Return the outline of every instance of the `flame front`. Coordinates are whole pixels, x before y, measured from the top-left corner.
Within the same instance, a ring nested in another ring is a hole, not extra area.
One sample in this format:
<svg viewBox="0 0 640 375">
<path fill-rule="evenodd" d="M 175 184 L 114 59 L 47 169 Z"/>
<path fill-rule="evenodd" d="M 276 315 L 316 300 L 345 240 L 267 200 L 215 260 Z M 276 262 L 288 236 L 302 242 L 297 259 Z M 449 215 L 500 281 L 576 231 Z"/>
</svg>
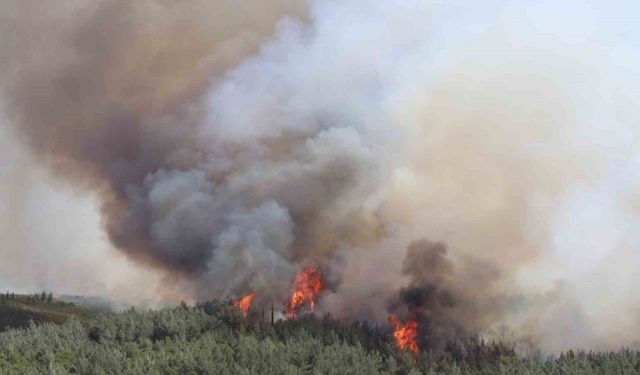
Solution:
<svg viewBox="0 0 640 375">
<path fill-rule="evenodd" d="M 392 324 L 394 328 L 393 334 L 395 338 L 397 344 L 401 349 L 406 350 L 408 349 L 415 353 L 419 350 L 417 342 L 417 334 L 418 324 L 416 320 L 412 318 L 407 321 L 403 323 L 398 320 L 395 316 L 391 315 L 388 319 L 390 324 Z"/>
<path fill-rule="evenodd" d="M 233 302 L 234 306 L 240 309 L 245 317 L 247 316 L 249 310 L 253 300 L 256 295 L 256 291 L 251 293 L 247 294 Z"/>
<path fill-rule="evenodd" d="M 311 311 L 314 311 L 315 302 L 318 294 L 323 288 L 323 282 L 322 275 L 316 268 L 310 267 L 311 268 L 306 268 L 297 274 L 294 280 L 294 290 L 287 305 L 286 311 L 286 315 L 291 318 L 296 316 L 299 310 L 306 304 L 308 304 Z"/>
</svg>

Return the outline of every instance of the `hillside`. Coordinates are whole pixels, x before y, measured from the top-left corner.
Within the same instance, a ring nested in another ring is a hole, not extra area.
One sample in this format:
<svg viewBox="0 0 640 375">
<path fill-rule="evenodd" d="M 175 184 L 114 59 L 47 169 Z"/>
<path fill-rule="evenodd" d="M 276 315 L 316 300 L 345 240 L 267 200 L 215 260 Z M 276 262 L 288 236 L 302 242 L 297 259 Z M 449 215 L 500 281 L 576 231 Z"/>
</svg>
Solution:
<svg viewBox="0 0 640 375">
<path fill-rule="evenodd" d="M 0 329 L 27 327 L 32 320 L 35 324 L 52 323 L 60 324 L 72 318 L 81 321 L 86 321 L 96 316 L 98 312 L 98 310 L 79 305 L 72 303 L 45 298 L 43 299 L 38 295 L 4 295 L 0 300 Z"/>
<path fill-rule="evenodd" d="M 277 321 L 273 324 L 244 318 L 239 310 L 215 301 L 193 307 L 185 306 L 154 311 L 139 312 L 132 309 L 122 313 L 99 317 L 82 323 L 72 318 L 61 325 L 47 324 L 0 333 L 0 373 L 5 374 L 334 374 L 614 374 L 634 374 L 640 372 L 640 353 L 628 351 L 613 353 L 572 353 L 550 358 L 521 358 L 504 345 L 484 342 L 473 336 L 458 339 L 441 352 L 422 351 L 415 354 L 400 350 L 384 328 L 373 328 L 364 323 L 345 323 L 326 317 L 303 316 L 295 319 Z"/>
</svg>

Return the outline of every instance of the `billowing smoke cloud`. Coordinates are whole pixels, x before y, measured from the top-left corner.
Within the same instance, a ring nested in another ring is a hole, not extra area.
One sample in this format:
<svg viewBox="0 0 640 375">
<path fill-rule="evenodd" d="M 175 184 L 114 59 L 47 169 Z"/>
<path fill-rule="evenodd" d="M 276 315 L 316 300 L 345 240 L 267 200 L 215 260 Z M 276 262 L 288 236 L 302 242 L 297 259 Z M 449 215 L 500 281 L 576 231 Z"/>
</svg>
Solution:
<svg viewBox="0 0 640 375">
<path fill-rule="evenodd" d="M 319 302 L 318 309 L 342 317 L 384 321 L 389 310 L 423 307 L 432 334 L 454 328 L 490 332 L 504 327 L 553 351 L 576 345 L 607 349 L 634 343 L 629 332 L 638 327 L 634 264 L 640 239 L 632 232 L 637 219 L 637 89 L 638 35 L 633 35 L 630 3 L 613 7 L 575 2 L 453 4 L 416 1 L 258 1 L 73 1 L 55 5 L 28 0 L 6 0 L 0 6 L 0 99 L 10 124 L 41 166 L 46 166 L 54 176 L 98 197 L 103 226 L 111 243 L 135 262 L 161 271 L 172 292 L 158 298 L 201 299 L 258 291 L 257 305 L 286 300 L 294 274 L 304 266 L 321 266 L 332 285 Z M 603 294 L 593 288 L 612 275 L 617 277 L 605 284 L 616 293 Z M 612 311 L 621 318 L 608 323 L 599 320 Z M 571 322 L 571 334 L 560 330 Z"/>
<path fill-rule="evenodd" d="M 2 18 L 3 104 L 8 118 L 39 159 L 57 175 L 71 181 L 73 185 L 91 189 L 100 196 L 104 225 L 113 244 L 135 259 L 189 277 L 202 272 L 212 254 L 213 235 L 226 229 L 225 210 L 240 211 L 241 197 L 236 198 L 211 182 L 209 146 L 198 140 L 197 128 L 203 107 L 198 105 L 199 98 L 224 71 L 255 51 L 261 42 L 273 33 L 275 25 L 285 14 L 298 14 L 305 6 L 276 1 L 244 8 L 230 2 L 193 1 L 188 3 L 105 1 L 68 3 L 62 8 L 42 13 L 42 4 L 34 1 L 16 2 L 3 2 Z M 43 27 L 47 29 L 46 33 L 31 34 Z"/>
</svg>

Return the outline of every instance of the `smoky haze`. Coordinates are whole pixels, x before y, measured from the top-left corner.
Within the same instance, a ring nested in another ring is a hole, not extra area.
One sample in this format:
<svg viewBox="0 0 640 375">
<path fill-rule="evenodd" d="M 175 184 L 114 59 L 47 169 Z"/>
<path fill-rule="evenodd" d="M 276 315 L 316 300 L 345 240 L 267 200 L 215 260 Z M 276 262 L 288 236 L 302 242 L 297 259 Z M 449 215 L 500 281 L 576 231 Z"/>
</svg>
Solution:
<svg viewBox="0 0 640 375">
<path fill-rule="evenodd" d="M 164 302 L 217 298 L 257 291 L 257 307 L 286 300 L 295 274 L 308 265 L 322 268 L 330 285 L 318 301 L 318 311 L 344 318 L 384 322 L 388 313 L 419 306 L 427 311 L 432 333 L 460 328 L 495 335 L 506 330 L 551 352 L 575 346 L 596 349 L 633 345 L 638 327 L 637 249 L 640 240 L 633 229 L 638 222 L 638 73 L 640 35 L 632 33 L 634 5 L 573 2 L 451 4 L 416 1 L 231 1 L 101 0 L 43 4 L 34 0 L 0 0 L 0 82 L 3 123 L 29 157 L 14 173 L 44 169 L 58 183 L 97 200 L 101 227 L 115 251 L 127 257 L 120 280 L 134 279 L 154 269 L 153 288 L 142 293 Z M 28 179 L 16 180 L 2 194 L 12 212 L 20 212 L 20 188 L 31 183 Z M 12 248 L 30 234 L 28 219 L 19 232 L 3 229 L 4 244 Z M 29 255 L 6 249 L 19 267 L 25 267 Z"/>
</svg>

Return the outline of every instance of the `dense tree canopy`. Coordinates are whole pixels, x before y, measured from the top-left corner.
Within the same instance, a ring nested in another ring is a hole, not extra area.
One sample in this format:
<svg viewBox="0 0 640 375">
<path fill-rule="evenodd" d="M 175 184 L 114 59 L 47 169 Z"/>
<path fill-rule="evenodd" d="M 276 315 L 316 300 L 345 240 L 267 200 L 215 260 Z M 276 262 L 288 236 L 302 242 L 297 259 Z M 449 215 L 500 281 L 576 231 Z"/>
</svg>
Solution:
<svg viewBox="0 0 640 375">
<path fill-rule="evenodd" d="M 421 352 L 416 355 L 397 349 L 387 331 L 358 322 L 346 324 L 327 316 L 321 319 L 310 316 L 270 323 L 245 319 L 238 310 L 217 302 L 209 302 L 195 307 L 180 307 L 141 312 L 130 310 L 117 314 L 103 315 L 86 323 L 70 320 L 61 325 L 50 324 L 32 325 L 26 329 L 9 329 L 0 334 L 0 374 L 280 374 L 512 374 L 516 373 L 537 374 L 630 374 L 640 372 L 640 353 L 628 351 L 599 354 L 569 353 L 556 358 L 519 358 L 512 349 L 500 344 L 486 343 L 476 337 L 469 337 L 451 343 L 444 353 Z"/>
</svg>

